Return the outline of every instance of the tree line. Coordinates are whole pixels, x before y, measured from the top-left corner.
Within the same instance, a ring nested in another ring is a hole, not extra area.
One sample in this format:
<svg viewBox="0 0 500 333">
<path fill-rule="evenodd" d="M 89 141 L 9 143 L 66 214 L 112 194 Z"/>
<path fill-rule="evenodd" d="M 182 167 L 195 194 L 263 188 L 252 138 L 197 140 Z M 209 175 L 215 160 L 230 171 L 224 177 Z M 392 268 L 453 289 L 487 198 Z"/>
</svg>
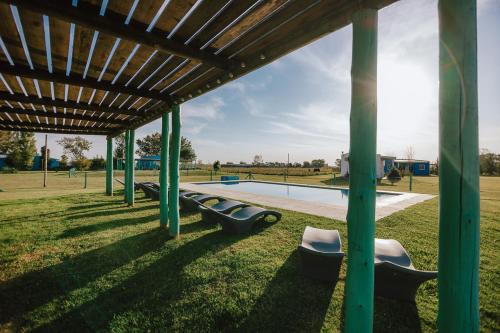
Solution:
<svg viewBox="0 0 500 333">
<path fill-rule="evenodd" d="M 31 170 L 33 166 L 33 162 L 37 152 L 35 134 L 27 132 L 0 131 L 0 153 L 5 154 L 8 167 L 15 170 Z M 64 137 L 56 142 L 63 148 L 63 153 L 59 161 L 59 169 L 67 169 L 70 165 L 80 170 L 97 170 L 105 168 L 106 162 L 102 156 L 96 156 L 90 159 L 86 157 L 86 153 L 92 148 L 93 143 L 84 137 L 78 136 L 72 137 Z M 161 149 L 161 133 L 156 132 L 152 134 L 136 140 L 137 147 L 136 154 L 142 157 L 160 155 Z M 181 137 L 181 161 L 186 162 L 190 162 L 196 159 L 196 154 L 190 141 L 186 137 Z M 125 137 L 123 134 L 115 138 L 114 158 L 119 159 L 124 158 L 125 146 Z M 45 147 L 41 147 L 41 154 L 43 159 L 46 152 L 48 160 L 50 157 L 50 148 L 45 151 Z"/>
</svg>

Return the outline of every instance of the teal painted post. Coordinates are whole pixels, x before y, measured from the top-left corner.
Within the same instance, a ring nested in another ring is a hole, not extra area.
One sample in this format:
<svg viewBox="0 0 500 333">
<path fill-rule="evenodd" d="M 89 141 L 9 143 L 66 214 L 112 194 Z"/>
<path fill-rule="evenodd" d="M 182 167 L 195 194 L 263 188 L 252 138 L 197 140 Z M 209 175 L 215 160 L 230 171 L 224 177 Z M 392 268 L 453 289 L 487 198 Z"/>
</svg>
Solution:
<svg viewBox="0 0 500 333">
<path fill-rule="evenodd" d="M 180 218 L 179 213 L 179 163 L 180 155 L 181 135 L 180 105 L 173 105 L 171 109 L 172 113 L 172 125 L 171 150 L 169 170 L 170 179 L 169 208 L 169 234 L 174 237 L 179 237 L 179 222 Z"/>
<path fill-rule="evenodd" d="M 168 111 L 164 111 L 162 115 L 162 135 L 161 142 L 160 165 L 160 173 L 159 177 L 160 183 L 160 227 L 166 228 L 168 221 L 168 175 L 169 139 L 169 115 Z"/>
<path fill-rule="evenodd" d="M 353 46 L 351 76 L 352 91 L 350 121 L 349 192 L 347 222 L 348 232 L 348 261 L 345 294 L 346 305 L 345 309 L 346 317 L 345 324 L 346 332 L 373 332 L 374 264 L 375 203 L 376 191 L 376 151 L 377 105 L 377 28 L 378 14 L 376 9 L 364 8 L 353 14 Z"/>
<path fill-rule="evenodd" d="M 113 195 L 113 141 L 112 137 L 107 137 L 107 145 L 106 166 L 106 193 L 109 197 Z"/>
<path fill-rule="evenodd" d="M 477 5 L 475 0 L 440 0 L 438 4 L 440 49 L 439 50 L 439 173 L 439 226 L 438 289 L 439 302 L 438 313 L 438 328 L 440 332 L 479 332 L 479 311 L 478 290 L 479 276 L 480 222 L 478 122 L 477 69 Z"/>
<path fill-rule="evenodd" d="M 129 148 L 129 130 L 126 130 L 125 135 L 125 151 L 124 172 L 124 203 L 128 202 L 128 190 L 129 186 L 128 171 Z"/>
<path fill-rule="evenodd" d="M 129 130 L 129 165 L 128 172 L 129 184 L 128 193 L 129 191 L 127 203 L 129 206 L 133 206 L 135 202 L 135 188 L 134 183 L 135 179 L 134 174 L 135 173 L 134 168 L 134 158 L 135 136 L 135 130 Z"/>
</svg>

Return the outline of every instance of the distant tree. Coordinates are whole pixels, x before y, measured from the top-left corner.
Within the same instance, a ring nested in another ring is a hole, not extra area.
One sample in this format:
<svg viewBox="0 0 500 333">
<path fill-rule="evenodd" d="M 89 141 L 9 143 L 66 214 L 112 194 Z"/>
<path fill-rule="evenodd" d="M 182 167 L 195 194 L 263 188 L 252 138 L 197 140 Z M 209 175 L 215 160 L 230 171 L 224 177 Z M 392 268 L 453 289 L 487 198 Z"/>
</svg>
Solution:
<svg viewBox="0 0 500 333">
<path fill-rule="evenodd" d="M 181 146 L 180 157 L 181 161 L 186 162 L 191 162 L 195 160 L 196 160 L 196 154 L 192 146 L 191 141 L 184 137 L 181 137 Z"/>
<path fill-rule="evenodd" d="M 64 137 L 56 142 L 61 145 L 63 149 L 64 154 L 72 156 L 72 162 L 77 162 L 81 160 L 86 159 L 84 153 L 90 150 L 92 146 L 92 142 L 80 136 L 74 137 Z"/>
<path fill-rule="evenodd" d="M 32 169 L 33 164 L 33 160 L 36 154 L 36 141 L 33 133 L 25 132 L 17 132 L 13 141 L 10 150 L 7 155 L 7 163 L 13 167 L 20 170 L 28 170 Z"/>
<path fill-rule="evenodd" d="M 136 142 L 138 146 L 136 153 L 141 157 L 148 156 L 155 156 L 160 155 L 161 151 L 161 142 L 162 136 L 160 132 L 155 132 L 154 134 L 148 135 L 141 139 L 137 139 Z M 181 137 L 181 143 L 180 158 L 182 162 L 191 162 L 196 160 L 196 154 L 194 150 L 190 141 L 186 137 Z M 169 146 L 172 147 L 172 145 Z"/>
<path fill-rule="evenodd" d="M 293 162 L 293 167 L 298 168 L 302 166 L 301 163 L 297 162 L 295 162 L 294 164 Z"/>
<path fill-rule="evenodd" d="M 117 159 L 124 159 L 125 157 L 125 133 L 124 135 L 123 133 L 116 137 L 115 136 L 115 141 L 114 158 Z"/>
<path fill-rule="evenodd" d="M 480 173 L 484 175 L 495 175 L 500 173 L 500 155 L 499 155 L 492 153 L 485 149 L 484 148 L 481 152 L 480 157 Z"/>
<path fill-rule="evenodd" d="M 105 169 L 106 163 L 105 159 L 101 156 L 95 156 L 91 161 L 90 169 L 95 170 L 101 170 Z"/>
<path fill-rule="evenodd" d="M 241 165 L 243 165 L 248 164 L 244 161 L 240 161 L 239 164 Z"/>
<path fill-rule="evenodd" d="M 217 172 L 221 170 L 221 164 L 219 160 L 216 160 L 213 164 L 213 169 L 216 173 Z"/>
<path fill-rule="evenodd" d="M 45 157 L 46 147 L 44 146 L 42 146 L 40 150 L 41 152 L 42 170 L 44 170 L 45 164 L 44 165 Z M 50 158 L 50 149 L 47 149 L 47 163 L 49 162 Z M 48 164 L 47 166 L 49 166 Z"/>
<path fill-rule="evenodd" d="M 263 163 L 263 159 L 262 155 L 255 155 L 253 160 L 253 164 L 256 165 L 262 164 Z"/>
<path fill-rule="evenodd" d="M 335 166 L 339 168 L 341 167 L 341 159 L 336 159 L 335 162 Z"/>
<path fill-rule="evenodd" d="M 61 156 L 59 162 L 59 168 L 64 170 L 65 169 L 67 168 L 68 164 L 68 159 L 66 155 L 64 154 L 62 155 Z"/>
<path fill-rule="evenodd" d="M 16 132 L 10 131 L 0 131 L 0 153 L 7 154 L 9 153 L 13 146 L 16 140 Z"/>
<path fill-rule="evenodd" d="M 401 179 L 401 174 L 399 170 L 397 168 L 393 167 L 387 176 L 387 179 L 391 182 L 392 186 L 393 184 L 399 182 Z"/>
<path fill-rule="evenodd" d="M 88 170 L 90 169 L 92 165 L 92 161 L 84 157 L 76 160 L 74 160 L 72 162 L 72 166 L 79 170 Z"/>
<path fill-rule="evenodd" d="M 312 167 L 316 168 L 320 168 L 325 166 L 325 160 L 323 159 L 315 159 L 311 161 L 311 163 Z"/>
<path fill-rule="evenodd" d="M 309 168 L 311 167 L 311 163 L 308 161 L 304 161 L 302 165 L 303 165 L 304 168 Z"/>
<path fill-rule="evenodd" d="M 162 135 L 158 132 L 147 135 L 141 139 L 137 139 L 136 141 L 138 148 L 136 151 L 137 154 L 142 157 L 147 156 L 151 156 L 160 155 L 161 151 L 161 141 Z"/>
</svg>

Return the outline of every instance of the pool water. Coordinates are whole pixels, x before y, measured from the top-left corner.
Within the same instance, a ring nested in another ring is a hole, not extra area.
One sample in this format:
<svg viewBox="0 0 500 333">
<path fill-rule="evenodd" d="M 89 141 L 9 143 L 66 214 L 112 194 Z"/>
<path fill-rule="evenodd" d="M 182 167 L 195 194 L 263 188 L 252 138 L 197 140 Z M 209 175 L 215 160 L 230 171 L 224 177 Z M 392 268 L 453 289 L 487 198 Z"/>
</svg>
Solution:
<svg viewBox="0 0 500 333">
<path fill-rule="evenodd" d="M 262 195 L 266 195 L 321 203 L 344 206 L 348 205 L 348 189 L 343 189 L 303 186 L 290 184 L 258 182 L 247 181 L 241 182 L 232 182 L 220 182 L 202 183 L 198 184 L 212 188 L 231 190 Z M 376 199 L 378 205 L 401 195 L 397 193 L 384 193 L 376 192 Z"/>
</svg>

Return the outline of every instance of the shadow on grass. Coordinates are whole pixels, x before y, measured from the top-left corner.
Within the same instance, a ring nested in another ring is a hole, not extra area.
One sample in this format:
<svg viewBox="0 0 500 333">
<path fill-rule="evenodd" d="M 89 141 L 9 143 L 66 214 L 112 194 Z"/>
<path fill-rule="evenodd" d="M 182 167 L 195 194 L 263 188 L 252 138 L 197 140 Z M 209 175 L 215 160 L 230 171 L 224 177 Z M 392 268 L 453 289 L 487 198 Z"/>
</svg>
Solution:
<svg viewBox="0 0 500 333">
<path fill-rule="evenodd" d="M 121 283 L 115 285 L 90 301 L 61 315 L 60 317 L 41 327 L 37 331 L 49 332 L 76 331 L 106 331 L 110 329 L 110 322 L 124 314 L 138 309 L 149 317 L 161 317 L 161 326 L 165 328 L 172 326 L 175 319 L 171 314 L 166 314 L 162 312 L 168 305 L 183 297 L 184 293 L 189 292 L 198 282 L 183 275 L 183 269 L 192 262 L 208 253 L 214 254 L 247 236 L 228 236 L 219 231 L 203 235 L 175 248 L 144 269 L 137 272 Z M 153 323 L 140 322 L 136 324 L 146 331 L 145 326 Z"/>
<path fill-rule="evenodd" d="M 417 307 L 415 303 L 406 302 L 397 300 L 388 299 L 380 297 L 374 297 L 373 332 L 378 333 L 392 332 L 411 333 L 417 333 L 422 332 L 420 320 Z M 345 331 L 345 295 L 344 298 L 341 315 L 341 331 Z"/>
<path fill-rule="evenodd" d="M 11 321 L 17 322 L 30 311 L 72 291 L 83 287 L 90 282 L 148 253 L 160 249 L 169 238 L 167 233 L 155 230 L 127 238 L 111 244 L 82 254 L 41 270 L 34 271 L 0 284 L 0 325 Z"/>
<path fill-rule="evenodd" d="M 239 330 L 251 332 L 271 331 L 280 332 L 320 332 L 323 325 L 324 319 L 330 304 L 335 287 L 334 283 L 323 283 L 303 277 L 300 273 L 298 265 L 298 254 L 295 250 L 287 259 L 277 272 L 255 304 L 253 308 Z"/>
<path fill-rule="evenodd" d="M 122 207 L 118 207 L 112 210 L 106 209 L 95 211 L 91 211 L 79 214 L 69 215 L 66 218 L 66 220 L 89 219 L 104 216 L 124 214 L 128 214 L 147 210 L 151 209 L 158 208 L 158 204 L 153 204 L 144 206 L 136 207 L 128 207 L 124 204 Z"/>
<path fill-rule="evenodd" d="M 148 223 L 158 219 L 159 218 L 158 214 L 149 215 L 140 217 L 135 217 L 118 219 L 114 219 L 110 221 L 105 222 L 96 224 L 90 224 L 70 229 L 65 230 L 62 234 L 58 236 L 58 240 L 59 239 L 82 236 L 89 233 L 105 231 L 126 226 L 132 226 L 134 225 Z"/>
<path fill-rule="evenodd" d="M 417 307 L 415 303 L 406 302 L 402 301 L 387 299 L 379 297 L 375 297 L 374 308 L 374 332 L 421 332 L 421 325 Z"/>
</svg>

